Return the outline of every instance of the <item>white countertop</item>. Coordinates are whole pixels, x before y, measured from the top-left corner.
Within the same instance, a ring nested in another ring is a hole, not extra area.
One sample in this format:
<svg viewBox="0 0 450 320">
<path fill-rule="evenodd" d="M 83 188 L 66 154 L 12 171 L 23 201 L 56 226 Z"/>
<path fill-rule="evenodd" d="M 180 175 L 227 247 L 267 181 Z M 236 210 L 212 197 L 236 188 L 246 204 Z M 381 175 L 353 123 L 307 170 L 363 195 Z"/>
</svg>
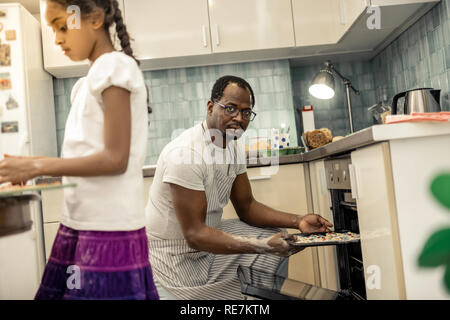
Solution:
<svg viewBox="0 0 450 320">
<path fill-rule="evenodd" d="M 330 156 L 349 152 L 358 148 L 382 141 L 419 138 L 429 136 L 450 135 L 450 122 L 406 122 L 404 123 L 377 125 L 367 128 L 354 133 L 340 140 L 302 154 L 303 158 L 302 161 L 311 161 Z"/>
</svg>

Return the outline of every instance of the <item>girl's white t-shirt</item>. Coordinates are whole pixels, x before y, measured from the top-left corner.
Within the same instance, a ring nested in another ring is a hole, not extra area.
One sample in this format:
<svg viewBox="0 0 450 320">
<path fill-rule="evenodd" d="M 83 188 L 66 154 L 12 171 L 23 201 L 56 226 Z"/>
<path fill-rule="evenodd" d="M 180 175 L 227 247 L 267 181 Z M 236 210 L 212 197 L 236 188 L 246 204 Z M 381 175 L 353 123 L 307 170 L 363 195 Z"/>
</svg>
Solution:
<svg viewBox="0 0 450 320">
<path fill-rule="evenodd" d="M 113 85 L 130 91 L 131 113 L 131 143 L 127 171 L 122 174 L 116 175 L 89 177 L 63 177 L 63 184 L 76 183 L 76 188 L 64 188 L 64 203 L 61 223 L 68 227 L 78 230 L 121 231 L 127 231 L 140 229 L 145 226 L 144 201 L 144 190 L 142 168 L 145 162 L 148 128 L 147 91 L 142 73 L 134 59 L 121 52 L 110 52 L 102 55 L 93 63 L 86 77 L 79 79 L 72 89 L 71 100 L 72 106 L 66 124 L 64 140 L 62 148 L 62 158 L 73 158 L 91 155 L 104 150 L 104 105 L 102 99 L 102 92 Z"/>
</svg>

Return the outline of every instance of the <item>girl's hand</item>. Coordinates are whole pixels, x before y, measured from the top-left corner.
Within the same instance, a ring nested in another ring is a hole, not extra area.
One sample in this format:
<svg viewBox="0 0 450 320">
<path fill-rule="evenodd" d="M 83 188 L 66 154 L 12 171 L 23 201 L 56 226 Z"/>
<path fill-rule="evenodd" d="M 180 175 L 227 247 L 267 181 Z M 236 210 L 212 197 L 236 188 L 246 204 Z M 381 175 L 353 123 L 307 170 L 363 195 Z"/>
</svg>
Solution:
<svg viewBox="0 0 450 320">
<path fill-rule="evenodd" d="M 314 214 L 309 214 L 304 216 L 300 219 L 300 220 L 298 224 L 298 228 L 301 232 L 305 233 L 324 232 L 328 232 L 332 231 L 328 228 L 334 226 L 329 221 L 318 215 Z"/>
<path fill-rule="evenodd" d="M 0 183 L 10 182 L 13 184 L 18 184 L 25 183 L 29 180 L 37 176 L 38 172 L 35 160 L 41 158 L 41 157 L 10 156 L 5 154 L 4 160 L 0 161 Z"/>
</svg>

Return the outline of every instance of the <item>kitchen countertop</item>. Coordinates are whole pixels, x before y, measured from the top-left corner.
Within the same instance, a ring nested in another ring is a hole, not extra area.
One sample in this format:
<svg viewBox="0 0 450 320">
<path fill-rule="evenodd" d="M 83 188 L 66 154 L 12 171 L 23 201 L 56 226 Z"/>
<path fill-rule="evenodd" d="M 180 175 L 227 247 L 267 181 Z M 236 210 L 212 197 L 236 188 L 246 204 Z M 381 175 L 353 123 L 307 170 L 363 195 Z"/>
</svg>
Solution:
<svg viewBox="0 0 450 320">
<path fill-rule="evenodd" d="M 415 123 L 402 123 L 382 125 L 376 125 L 356 132 L 342 139 L 302 154 L 298 154 L 275 157 L 263 158 L 252 158 L 248 159 L 248 168 L 266 166 L 272 165 L 278 163 L 280 165 L 307 162 L 348 153 L 356 149 L 376 143 L 384 141 L 403 139 L 419 138 L 429 136 L 450 135 L 450 122 L 441 123 L 429 122 L 417 122 Z M 143 177 L 153 177 L 156 169 L 156 165 L 143 166 Z M 48 183 L 62 180 L 61 178 L 43 177 L 37 180 L 37 183 Z"/>
<path fill-rule="evenodd" d="M 422 122 L 406 123 L 401 123 L 380 125 L 376 125 L 356 132 L 342 139 L 319 148 L 311 150 L 302 154 L 302 161 L 306 162 L 350 152 L 358 148 L 385 141 L 403 139 L 419 138 L 428 136 L 449 135 L 450 133 L 450 122 Z"/>
</svg>

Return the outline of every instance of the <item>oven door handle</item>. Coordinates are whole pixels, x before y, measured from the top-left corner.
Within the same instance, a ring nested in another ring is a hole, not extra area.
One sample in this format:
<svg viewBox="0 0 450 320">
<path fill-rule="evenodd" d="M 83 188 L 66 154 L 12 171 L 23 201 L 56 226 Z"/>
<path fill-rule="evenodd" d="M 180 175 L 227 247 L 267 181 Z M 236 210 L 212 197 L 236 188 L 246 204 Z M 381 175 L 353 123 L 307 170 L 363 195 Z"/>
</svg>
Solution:
<svg viewBox="0 0 450 320">
<path fill-rule="evenodd" d="M 349 164 L 349 168 L 350 180 L 351 188 L 352 198 L 357 199 L 361 198 L 360 197 L 360 192 L 358 184 L 357 173 L 357 169 L 355 165 L 353 164 Z"/>
</svg>

